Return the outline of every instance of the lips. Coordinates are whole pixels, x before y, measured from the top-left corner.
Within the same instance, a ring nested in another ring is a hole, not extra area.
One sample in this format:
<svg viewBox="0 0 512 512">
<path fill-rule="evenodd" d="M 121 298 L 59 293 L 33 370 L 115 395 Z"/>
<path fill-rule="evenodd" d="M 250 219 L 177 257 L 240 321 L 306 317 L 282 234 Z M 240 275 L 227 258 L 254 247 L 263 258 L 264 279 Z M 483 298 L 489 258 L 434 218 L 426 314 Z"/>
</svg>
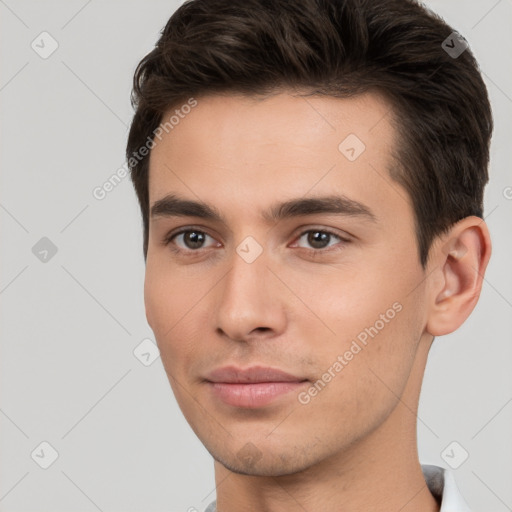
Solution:
<svg viewBox="0 0 512 512">
<path fill-rule="evenodd" d="M 255 366 L 245 369 L 237 368 L 233 366 L 227 366 L 213 371 L 207 376 L 207 380 L 212 382 L 235 383 L 252 383 L 275 382 L 299 382 L 307 380 L 307 379 L 293 375 L 278 369 L 267 367 Z"/>
<path fill-rule="evenodd" d="M 274 368 L 257 366 L 243 369 L 230 366 L 214 370 L 207 377 L 206 381 L 213 395 L 225 404 L 236 407 L 249 408 L 259 408 L 270 404 L 280 398 L 289 398 L 292 391 L 298 391 L 307 384 L 308 380 Z"/>
</svg>

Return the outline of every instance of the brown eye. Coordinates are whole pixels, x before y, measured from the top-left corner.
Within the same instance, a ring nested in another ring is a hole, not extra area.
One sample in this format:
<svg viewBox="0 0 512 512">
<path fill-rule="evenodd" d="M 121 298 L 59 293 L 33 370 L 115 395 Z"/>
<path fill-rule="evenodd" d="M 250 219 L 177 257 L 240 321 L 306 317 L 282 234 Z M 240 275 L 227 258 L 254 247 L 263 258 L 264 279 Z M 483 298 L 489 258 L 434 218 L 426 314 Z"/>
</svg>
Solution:
<svg viewBox="0 0 512 512">
<path fill-rule="evenodd" d="M 183 234 L 183 241 L 187 248 L 192 249 L 196 249 L 200 248 L 203 244 L 205 240 L 205 234 L 201 232 L 197 231 L 188 231 Z"/>
<path fill-rule="evenodd" d="M 170 236 L 166 241 L 166 245 L 172 244 L 176 246 L 178 251 L 196 251 L 196 250 L 208 247 L 205 243 L 208 238 L 215 242 L 215 240 L 209 235 L 202 231 L 195 229 L 190 229 L 186 230 L 183 230 Z"/>
<path fill-rule="evenodd" d="M 332 236 L 328 233 L 320 231 L 309 231 L 307 238 L 308 243 L 314 248 L 318 249 L 325 248 L 328 244 Z"/>
<path fill-rule="evenodd" d="M 298 239 L 298 243 L 299 247 L 315 250 L 321 250 L 336 244 L 336 242 L 347 241 L 336 234 L 326 230 L 314 229 L 303 232 Z M 300 241 L 305 239 L 307 245 L 305 246 L 300 244 Z M 332 245 L 333 238 L 335 243 Z"/>
</svg>

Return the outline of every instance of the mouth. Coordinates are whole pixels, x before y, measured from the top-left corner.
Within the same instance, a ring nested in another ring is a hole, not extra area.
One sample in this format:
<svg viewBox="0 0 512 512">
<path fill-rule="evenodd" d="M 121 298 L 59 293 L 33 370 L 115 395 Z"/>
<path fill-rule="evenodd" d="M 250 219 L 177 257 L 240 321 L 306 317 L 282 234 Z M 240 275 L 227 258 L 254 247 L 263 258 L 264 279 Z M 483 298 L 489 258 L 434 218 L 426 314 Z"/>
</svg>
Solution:
<svg viewBox="0 0 512 512">
<path fill-rule="evenodd" d="M 268 367 L 256 366 L 245 369 L 230 366 L 217 369 L 210 373 L 205 380 L 214 397 L 231 406 L 246 408 L 258 408 L 269 404 L 284 396 L 305 386 L 308 380 L 302 377 L 296 376 L 278 369 Z"/>
</svg>

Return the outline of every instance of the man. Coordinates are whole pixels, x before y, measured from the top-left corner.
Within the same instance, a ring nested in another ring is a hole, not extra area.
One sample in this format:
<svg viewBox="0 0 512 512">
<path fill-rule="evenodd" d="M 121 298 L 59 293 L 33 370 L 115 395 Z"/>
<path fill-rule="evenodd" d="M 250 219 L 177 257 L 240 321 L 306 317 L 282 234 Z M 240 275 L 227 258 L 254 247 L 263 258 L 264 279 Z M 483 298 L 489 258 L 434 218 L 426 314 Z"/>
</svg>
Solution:
<svg viewBox="0 0 512 512">
<path fill-rule="evenodd" d="M 183 415 L 214 459 L 217 499 L 208 506 L 208 512 L 281 511 L 468 511 L 450 472 L 434 466 L 420 466 L 416 440 L 416 414 L 424 369 L 433 338 L 455 331 L 474 309 L 492 248 L 481 205 L 486 181 L 492 118 L 486 90 L 467 43 L 440 19 L 412 0 L 194 0 L 184 3 L 169 20 L 154 50 L 143 59 L 135 73 L 133 100 L 136 110 L 127 144 L 127 158 L 142 211 L 146 265 L 145 298 L 147 319 L 154 333 L 169 380 Z"/>
</svg>

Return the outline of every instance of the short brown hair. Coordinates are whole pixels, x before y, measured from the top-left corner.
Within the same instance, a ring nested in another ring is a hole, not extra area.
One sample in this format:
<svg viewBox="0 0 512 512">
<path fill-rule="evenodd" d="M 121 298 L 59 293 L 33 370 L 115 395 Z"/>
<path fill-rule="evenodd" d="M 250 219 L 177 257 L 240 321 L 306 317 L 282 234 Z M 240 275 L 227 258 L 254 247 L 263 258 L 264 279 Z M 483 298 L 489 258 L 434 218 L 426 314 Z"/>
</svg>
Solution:
<svg viewBox="0 0 512 512">
<path fill-rule="evenodd" d="M 153 139 L 164 113 L 193 96 L 226 93 L 264 95 L 286 88 L 335 97 L 347 97 L 370 91 L 383 92 L 392 107 L 394 122 L 400 141 L 393 154 L 396 165 L 390 171 L 391 177 L 405 188 L 413 203 L 419 259 L 425 267 L 432 241 L 457 221 L 470 215 L 483 216 L 483 191 L 488 179 L 489 146 L 493 123 L 487 91 L 476 61 L 469 48 L 456 57 L 441 46 L 447 39 L 449 48 L 463 42 L 441 18 L 413 0 L 189 0 L 176 10 L 167 23 L 154 49 L 142 59 L 135 71 L 132 98 L 135 111 L 127 142 L 126 157 L 142 212 L 144 235 L 144 258 L 147 254 L 149 227 L 149 156 L 133 158 L 140 148 Z"/>
</svg>

